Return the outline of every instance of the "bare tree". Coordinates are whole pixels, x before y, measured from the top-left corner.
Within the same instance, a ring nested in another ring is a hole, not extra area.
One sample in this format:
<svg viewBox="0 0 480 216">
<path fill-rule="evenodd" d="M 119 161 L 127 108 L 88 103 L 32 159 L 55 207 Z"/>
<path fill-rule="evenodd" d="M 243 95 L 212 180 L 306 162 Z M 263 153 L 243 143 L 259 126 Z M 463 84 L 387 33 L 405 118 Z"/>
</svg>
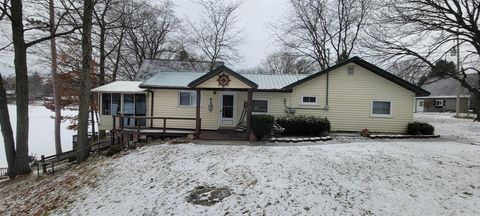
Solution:
<svg viewBox="0 0 480 216">
<path fill-rule="evenodd" d="M 57 70 L 58 66 L 57 61 L 57 46 L 55 37 L 50 38 L 51 67 L 51 71 L 53 90 L 53 96 L 55 117 L 54 124 L 54 130 L 55 144 L 56 154 L 62 154 L 61 137 L 61 122 L 62 118 L 61 111 L 62 106 L 61 105 L 61 96 L 58 89 L 58 85 Z M 49 15 L 50 35 L 52 36 L 56 33 L 55 24 L 55 7 L 54 0 L 49 0 Z"/>
<path fill-rule="evenodd" d="M 384 12 L 380 17 L 385 25 L 380 25 L 376 28 L 372 29 L 370 33 L 375 40 L 370 43 L 371 47 L 378 52 L 377 56 L 383 56 L 385 60 L 391 60 L 396 61 L 407 58 L 416 58 L 432 68 L 435 68 L 435 63 L 444 57 L 452 48 L 457 37 L 460 42 L 466 49 L 464 60 L 471 59 L 478 63 L 478 59 L 480 59 L 480 30 L 479 25 L 480 9 L 480 0 L 474 0 L 437 1 L 417 0 L 407 0 L 395 1 L 391 0 L 386 3 Z M 452 70 L 446 75 L 459 81 L 463 87 L 472 92 L 473 97 L 473 101 L 480 101 L 480 78 L 473 83 L 467 81 L 467 71 L 472 71 L 480 75 L 480 71 L 474 62 L 471 66 L 465 65 L 462 70 Z M 476 121 L 480 121 L 480 103 L 476 102 L 473 106 L 477 114 Z M 380 31 L 377 29 L 387 29 L 387 31 Z"/>
<path fill-rule="evenodd" d="M 6 155 L 7 163 L 9 168 L 8 175 L 12 179 L 16 176 L 16 172 L 14 168 L 15 158 L 15 143 L 13 135 L 13 132 L 11 124 L 10 119 L 7 103 L 6 91 L 3 79 L 0 73 L 0 125 L 3 137 L 5 151 Z"/>
<path fill-rule="evenodd" d="M 92 68 L 92 43 L 91 39 L 92 25 L 92 19 L 94 7 L 94 0 L 84 0 L 82 22 L 83 25 L 82 30 L 82 69 L 80 75 L 80 83 L 81 81 L 80 90 L 79 104 L 78 125 L 78 144 L 79 156 L 78 154 L 79 161 L 84 161 L 88 158 L 90 151 L 89 147 L 88 130 L 88 124 L 90 101 L 90 95 L 91 83 L 90 76 Z"/>
<path fill-rule="evenodd" d="M 285 46 L 296 51 L 301 54 L 314 60 L 322 70 L 326 68 L 331 64 L 329 51 L 332 50 L 334 55 L 334 61 L 338 62 L 349 58 L 357 44 L 359 36 L 366 22 L 365 17 L 370 10 L 371 0 L 340 0 L 336 1 L 322 0 L 290 0 L 291 10 L 289 15 L 279 23 L 272 26 L 275 30 L 274 33 L 278 41 Z"/>
<path fill-rule="evenodd" d="M 227 62 L 238 61 L 240 57 L 237 48 L 241 41 L 241 35 L 242 29 L 237 27 L 237 11 L 241 4 L 238 2 L 227 2 L 220 0 L 200 0 L 195 2 L 201 6 L 200 17 L 194 22 L 187 19 L 189 31 L 191 37 L 192 45 L 202 53 L 210 63 L 211 70 L 216 65 L 215 63 L 219 61 Z"/>
<path fill-rule="evenodd" d="M 276 52 L 266 57 L 265 61 L 260 65 L 261 73 L 278 74 L 300 74 L 311 73 L 315 69 L 313 60 L 307 59 L 302 57 L 302 56 L 291 53 L 286 51 L 282 51 L 280 52 Z"/>
<path fill-rule="evenodd" d="M 401 78 L 410 82 L 419 85 L 417 86 L 422 86 L 427 81 L 427 77 L 429 77 L 430 67 L 421 61 L 417 59 L 413 58 L 409 58 L 403 60 L 395 61 L 388 67 L 389 71 Z"/>
<path fill-rule="evenodd" d="M 34 26 L 27 28 L 24 27 L 23 19 L 23 6 L 22 1 L 12 1 L 4 0 L 0 6 L 0 18 L 6 18 L 10 21 L 12 29 L 12 37 L 14 52 L 14 58 L 16 85 L 16 101 L 17 115 L 16 146 L 8 146 L 7 158 L 15 154 L 14 158 L 13 167 L 9 163 L 9 170 L 16 175 L 30 172 L 28 150 L 28 134 L 29 130 L 28 111 L 28 94 L 27 53 L 27 48 L 51 39 L 52 38 L 70 34 L 78 29 L 78 27 L 72 27 L 70 30 L 41 37 L 35 37 L 28 42 L 25 39 L 25 32 L 31 30 L 39 30 L 46 27 L 44 26 Z M 0 121 L 9 121 L 9 118 L 1 118 Z M 59 27 L 60 22 L 57 22 L 55 30 Z M 11 133 L 8 130 L 2 131 L 2 133 Z M 2 125 L 7 125 L 7 122 L 3 122 Z M 9 137 L 9 134 L 5 134 L 3 135 Z M 15 143 L 9 143 L 5 143 L 11 145 Z"/>
<path fill-rule="evenodd" d="M 173 5 L 171 1 L 163 1 L 161 5 L 154 6 L 143 2 L 132 2 L 132 6 L 128 8 L 126 13 L 130 14 L 126 19 L 122 20 L 124 28 L 116 38 L 122 39 L 122 47 L 120 52 L 118 52 L 116 65 L 120 65 L 122 69 L 118 71 L 119 75 L 130 80 L 134 80 L 138 69 L 145 59 L 167 58 L 175 53 L 174 45 L 170 36 L 179 26 L 179 21 L 174 14 L 173 9 Z"/>
</svg>

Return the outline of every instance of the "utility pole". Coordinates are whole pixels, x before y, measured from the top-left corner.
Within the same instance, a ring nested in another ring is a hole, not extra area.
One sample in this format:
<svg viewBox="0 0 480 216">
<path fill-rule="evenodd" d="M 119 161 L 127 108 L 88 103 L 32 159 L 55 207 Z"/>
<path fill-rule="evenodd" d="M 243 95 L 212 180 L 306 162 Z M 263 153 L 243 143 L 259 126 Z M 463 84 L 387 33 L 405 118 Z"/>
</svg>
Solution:
<svg viewBox="0 0 480 216">
<path fill-rule="evenodd" d="M 457 119 L 459 117 L 460 105 L 460 101 L 461 85 L 459 81 L 457 81 L 457 89 L 456 106 L 456 115 Z M 457 48 L 457 72 L 459 76 L 460 70 L 460 48 L 459 39 L 459 35 L 458 31 L 456 36 Z"/>
</svg>

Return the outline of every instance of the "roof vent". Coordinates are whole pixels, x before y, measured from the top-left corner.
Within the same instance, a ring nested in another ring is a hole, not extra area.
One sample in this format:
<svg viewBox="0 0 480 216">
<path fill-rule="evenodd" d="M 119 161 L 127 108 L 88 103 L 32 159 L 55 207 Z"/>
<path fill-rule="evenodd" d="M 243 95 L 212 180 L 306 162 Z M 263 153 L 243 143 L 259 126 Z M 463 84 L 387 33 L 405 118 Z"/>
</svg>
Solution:
<svg viewBox="0 0 480 216">
<path fill-rule="evenodd" d="M 353 66 L 349 66 L 348 69 L 347 74 L 350 75 L 354 75 L 354 67 Z"/>
</svg>

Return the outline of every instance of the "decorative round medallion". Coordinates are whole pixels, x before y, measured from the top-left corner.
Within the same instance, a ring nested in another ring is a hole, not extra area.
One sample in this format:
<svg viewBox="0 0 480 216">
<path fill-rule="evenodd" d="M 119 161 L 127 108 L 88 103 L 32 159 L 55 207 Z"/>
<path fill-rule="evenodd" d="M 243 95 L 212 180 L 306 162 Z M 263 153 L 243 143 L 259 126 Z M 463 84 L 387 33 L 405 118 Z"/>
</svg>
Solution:
<svg viewBox="0 0 480 216">
<path fill-rule="evenodd" d="M 223 87 L 228 86 L 230 81 L 229 77 L 230 76 L 224 73 L 223 73 L 219 75 L 217 81 L 218 81 L 218 85 Z"/>
</svg>

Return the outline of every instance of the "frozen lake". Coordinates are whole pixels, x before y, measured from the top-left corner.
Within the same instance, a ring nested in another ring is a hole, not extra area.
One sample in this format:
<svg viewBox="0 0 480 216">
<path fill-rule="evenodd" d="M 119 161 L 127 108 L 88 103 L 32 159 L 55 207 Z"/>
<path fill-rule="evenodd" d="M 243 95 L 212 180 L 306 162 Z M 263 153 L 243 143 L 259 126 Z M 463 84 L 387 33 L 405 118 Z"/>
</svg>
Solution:
<svg viewBox="0 0 480 216">
<path fill-rule="evenodd" d="M 55 114 L 43 106 L 37 106 L 31 105 L 29 108 L 29 155 L 36 155 L 38 159 L 42 155 L 50 155 L 55 154 L 54 133 L 54 119 L 51 117 Z M 76 134 L 76 131 L 66 129 L 69 123 L 70 122 L 66 121 L 62 123 L 61 129 L 62 149 L 64 151 L 72 150 L 72 135 Z M 3 140 L 3 136 L 0 136 L 0 167 L 7 167 L 7 165 Z M 10 115 L 10 119 L 12 123 L 12 128 L 15 134 L 16 128 L 16 105 L 8 105 Z M 72 115 L 77 111 L 64 110 L 63 109 L 62 114 Z"/>
</svg>

